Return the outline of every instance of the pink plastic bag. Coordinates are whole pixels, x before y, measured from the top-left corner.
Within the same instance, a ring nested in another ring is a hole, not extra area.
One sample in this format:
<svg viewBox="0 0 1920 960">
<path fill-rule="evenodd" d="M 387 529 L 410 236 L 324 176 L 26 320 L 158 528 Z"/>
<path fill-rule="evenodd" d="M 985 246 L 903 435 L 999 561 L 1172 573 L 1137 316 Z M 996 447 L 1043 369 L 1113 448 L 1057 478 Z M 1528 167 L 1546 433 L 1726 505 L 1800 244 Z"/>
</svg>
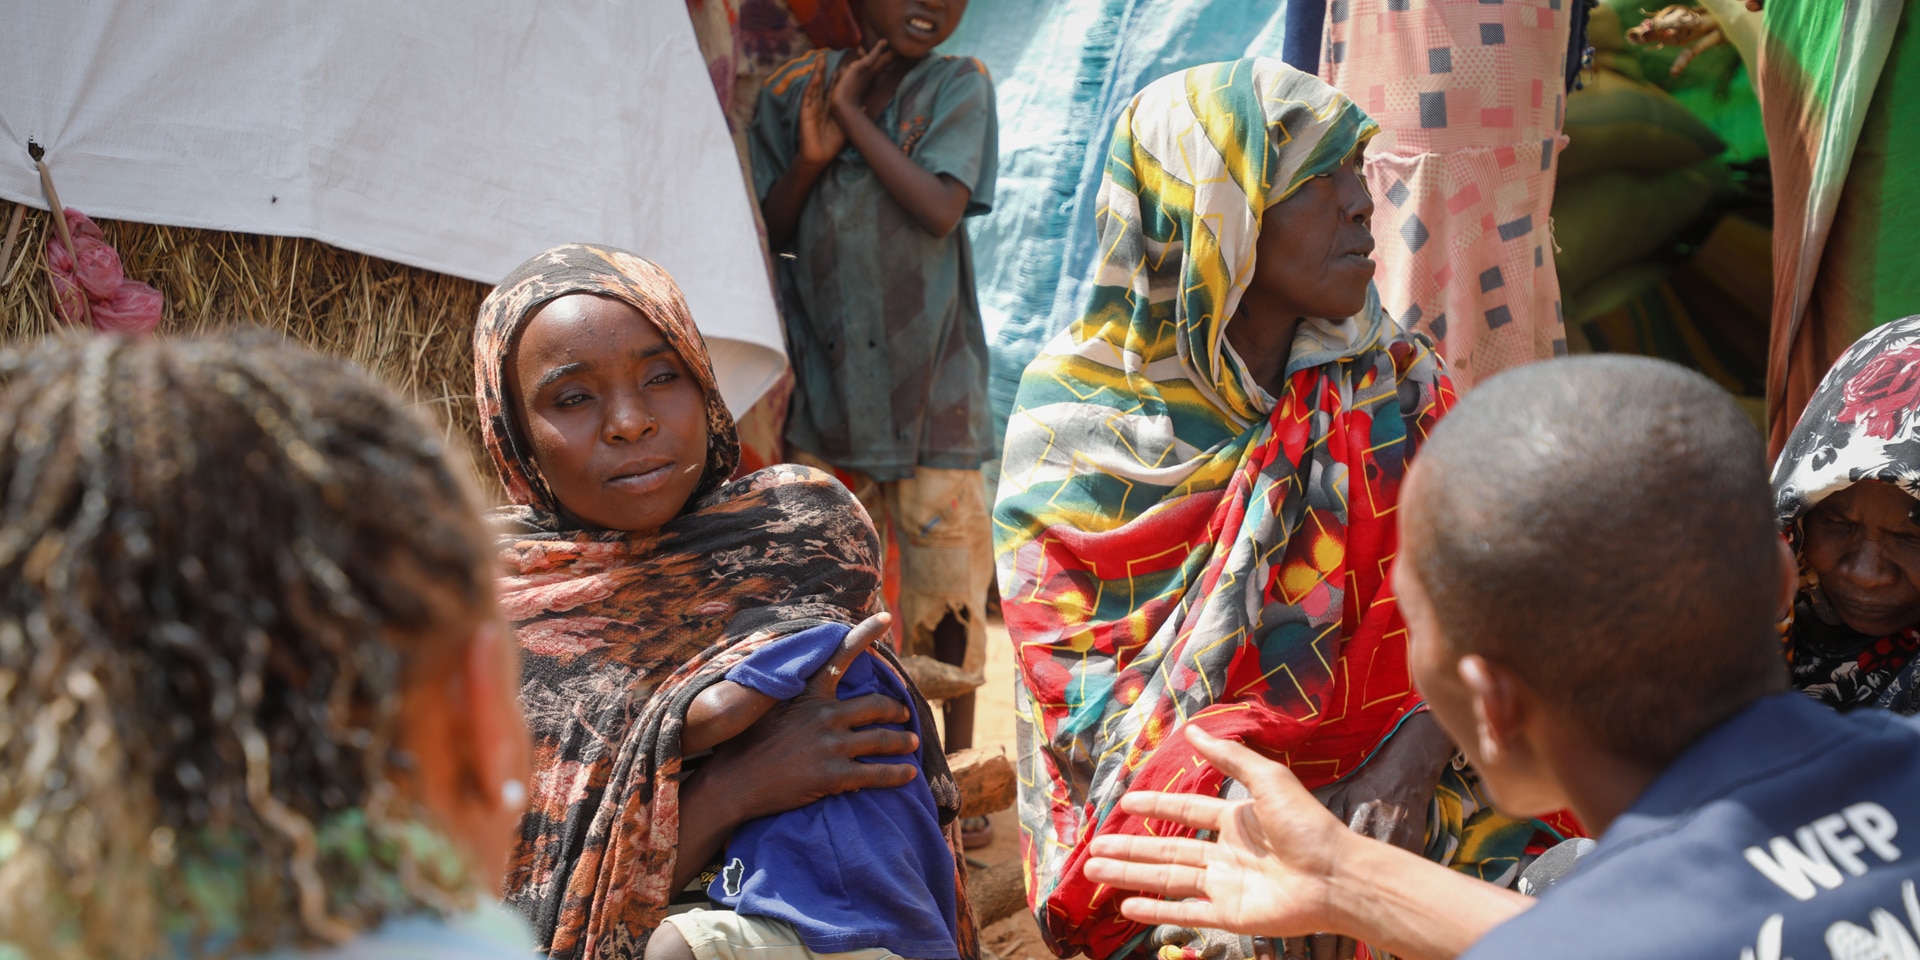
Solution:
<svg viewBox="0 0 1920 960">
<path fill-rule="evenodd" d="M 49 237 L 47 251 L 56 311 L 63 321 L 73 326 L 83 322 L 90 306 L 95 329 L 135 335 L 148 333 L 158 325 L 163 312 L 163 299 L 157 288 L 126 278 L 121 259 L 97 225 L 81 212 L 69 207 L 64 213 L 75 250 L 71 254 L 56 234 Z"/>
<path fill-rule="evenodd" d="M 92 300 L 92 311 L 95 330 L 135 335 L 147 334 L 157 326 L 163 311 L 163 296 L 157 289 L 145 283 L 125 280 L 107 301 Z"/>
</svg>

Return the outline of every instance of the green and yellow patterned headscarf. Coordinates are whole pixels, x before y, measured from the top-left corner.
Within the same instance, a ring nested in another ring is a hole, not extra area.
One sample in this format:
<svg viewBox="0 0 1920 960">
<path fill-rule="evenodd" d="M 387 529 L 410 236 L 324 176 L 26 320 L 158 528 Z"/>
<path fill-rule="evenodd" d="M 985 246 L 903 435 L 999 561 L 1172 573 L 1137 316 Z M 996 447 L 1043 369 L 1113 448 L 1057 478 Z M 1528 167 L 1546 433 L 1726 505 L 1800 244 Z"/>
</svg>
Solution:
<svg viewBox="0 0 1920 960">
<path fill-rule="evenodd" d="M 1276 60 L 1249 59 L 1194 68 L 1149 85 L 1121 117 L 1112 140 L 1105 180 L 1098 197 L 1102 250 L 1093 292 L 1073 339 L 1098 339 L 1155 360 L 1171 350 L 1203 377 L 1228 415 L 1244 424 L 1266 412 L 1241 365 L 1223 345 L 1225 328 L 1253 276 L 1256 241 L 1265 210 L 1291 196 L 1307 180 L 1333 171 L 1379 130 L 1378 125 L 1337 90 Z M 1379 308 L 1371 300 L 1350 331 L 1335 331 L 1329 342 L 1371 342 L 1379 338 Z"/>
<path fill-rule="evenodd" d="M 1397 495 L 1409 459 L 1453 395 L 1430 341 L 1398 332 L 1371 294 L 1355 317 L 1302 319 L 1277 396 L 1257 384 L 1224 336 L 1253 275 L 1263 215 L 1313 177 L 1335 172 L 1378 128 L 1338 90 L 1273 60 L 1245 60 L 1195 68 L 1154 82 L 1137 96 L 1117 126 L 1099 199 L 1100 258 L 1086 312 L 1025 370 L 1007 435 L 994 525 L 1003 607 L 1021 671 L 1016 700 L 1023 847 L 1033 908 L 1055 952 L 1104 958 L 1133 951 L 1145 931 L 1118 914 L 1122 893 L 1090 881 L 1081 870 L 1093 836 L 1167 830 L 1117 808 L 1129 789 L 1219 795 L 1219 774 L 1193 756 L 1177 728 L 1192 723 L 1284 761 L 1312 788 L 1354 772 L 1421 702 L 1409 679 L 1403 628 L 1384 575 L 1394 550 Z M 1470 818 L 1436 823 L 1437 851 L 1456 867 L 1499 877 L 1535 834 L 1532 826 L 1507 824 L 1504 843 L 1469 842 L 1446 829 Z"/>
</svg>

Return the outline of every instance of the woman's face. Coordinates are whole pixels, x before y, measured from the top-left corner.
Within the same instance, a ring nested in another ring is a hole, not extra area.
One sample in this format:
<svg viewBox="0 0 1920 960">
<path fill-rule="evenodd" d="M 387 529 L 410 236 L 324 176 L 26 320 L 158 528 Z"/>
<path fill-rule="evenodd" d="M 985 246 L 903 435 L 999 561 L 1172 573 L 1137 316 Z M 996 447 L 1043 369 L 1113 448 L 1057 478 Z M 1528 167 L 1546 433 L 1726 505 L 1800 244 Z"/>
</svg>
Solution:
<svg viewBox="0 0 1920 960">
<path fill-rule="evenodd" d="M 656 326 L 628 303 L 589 294 L 572 294 L 548 302 L 528 321 L 508 362 L 506 373 L 515 411 L 537 465 L 566 515 L 587 526 L 633 532 L 652 532 L 677 515 L 698 486 L 707 462 L 708 428 L 705 396 L 678 353 L 662 336 Z"/>
<path fill-rule="evenodd" d="M 1890 484 L 1866 480 L 1824 500 L 1804 517 L 1802 524 L 1802 557 L 1817 576 L 1823 592 L 1847 626 L 1869 636 L 1887 636 L 1920 624 L 1920 525 L 1912 518 L 1920 502 Z"/>
<path fill-rule="evenodd" d="M 1368 226 L 1374 209 L 1362 172 L 1362 151 L 1357 151 L 1332 173 L 1308 179 L 1292 196 L 1266 210 L 1257 243 L 1255 271 L 1243 300 L 1253 317 L 1281 320 L 1310 317 L 1337 319 L 1353 316 L 1365 306 L 1368 285 L 1376 269 L 1370 255 L 1375 245 Z"/>
</svg>

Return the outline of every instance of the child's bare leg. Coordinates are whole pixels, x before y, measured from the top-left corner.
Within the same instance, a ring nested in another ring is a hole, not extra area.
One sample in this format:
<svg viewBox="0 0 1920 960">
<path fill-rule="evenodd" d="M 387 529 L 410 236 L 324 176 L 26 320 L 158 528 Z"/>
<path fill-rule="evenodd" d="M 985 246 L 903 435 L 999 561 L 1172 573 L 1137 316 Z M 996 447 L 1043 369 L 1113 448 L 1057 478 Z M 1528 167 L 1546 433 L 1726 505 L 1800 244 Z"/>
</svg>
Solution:
<svg viewBox="0 0 1920 960">
<path fill-rule="evenodd" d="M 650 937 L 644 955 L 644 960 L 695 960 L 694 952 L 677 927 L 671 923 L 662 923 Z"/>
<path fill-rule="evenodd" d="M 970 693 L 944 701 L 944 752 L 949 753 L 971 747 L 974 724 L 975 694 Z M 932 637 L 935 660 L 959 666 L 964 664 L 967 650 L 968 636 L 967 626 L 949 611 L 934 629 Z M 980 611 L 973 611 L 974 615 L 980 615 Z"/>
</svg>

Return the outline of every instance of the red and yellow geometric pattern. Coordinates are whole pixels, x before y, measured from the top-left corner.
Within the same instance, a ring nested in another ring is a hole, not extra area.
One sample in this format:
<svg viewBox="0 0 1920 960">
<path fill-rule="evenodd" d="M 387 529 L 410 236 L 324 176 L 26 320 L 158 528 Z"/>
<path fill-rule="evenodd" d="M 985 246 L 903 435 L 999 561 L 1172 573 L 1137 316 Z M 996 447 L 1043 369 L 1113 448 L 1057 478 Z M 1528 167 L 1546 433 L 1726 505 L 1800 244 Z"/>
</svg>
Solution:
<svg viewBox="0 0 1920 960">
<path fill-rule="evenodd" d="M 1124 114 L 1115 132 L 1099 203 L 1102 257 L 1086 312 L 1025 371 L 1006 438 L 995 546 L 1007 626 L 1017 647 L 1021 817 L 1029 896 L 1049 943 L 1062 957 L 1080 951 L 1099 960 L 1136 948 L 1145 930 L 1118 915 L 1123 893 L 1089 882 L 1081 871 L 1093 835 L 1167 830 L 1119 811 L 1120 795 L 1137 789 L 1218 794 L 1221 776 L 1191 753 L 1176 729 L 1194 723 L 1284 761 L 1312 788 L 1351 774 L 1422 701 L 1409 678 L 1404 627 L 1389 587 L 1399 488 L 1411 457 L 1455 396 L 1430 340 L 1400 333 L 1371 296 L 1360 315 L 1303 321 L 1277 398 L 1252 381 L 1223 335 L 1250 279 L 1262 214 L 1308 178 L 1335 170 L 1376 128 L 1356 106 L 1322 82 L 1271 60 L 1249 60 L 1192 69 L 1149 85 Z M 1438 837 L 1445 852 L 1521 849 L 1534 835 L 1527 828 L 1494 846 Z"/>
</svg>

